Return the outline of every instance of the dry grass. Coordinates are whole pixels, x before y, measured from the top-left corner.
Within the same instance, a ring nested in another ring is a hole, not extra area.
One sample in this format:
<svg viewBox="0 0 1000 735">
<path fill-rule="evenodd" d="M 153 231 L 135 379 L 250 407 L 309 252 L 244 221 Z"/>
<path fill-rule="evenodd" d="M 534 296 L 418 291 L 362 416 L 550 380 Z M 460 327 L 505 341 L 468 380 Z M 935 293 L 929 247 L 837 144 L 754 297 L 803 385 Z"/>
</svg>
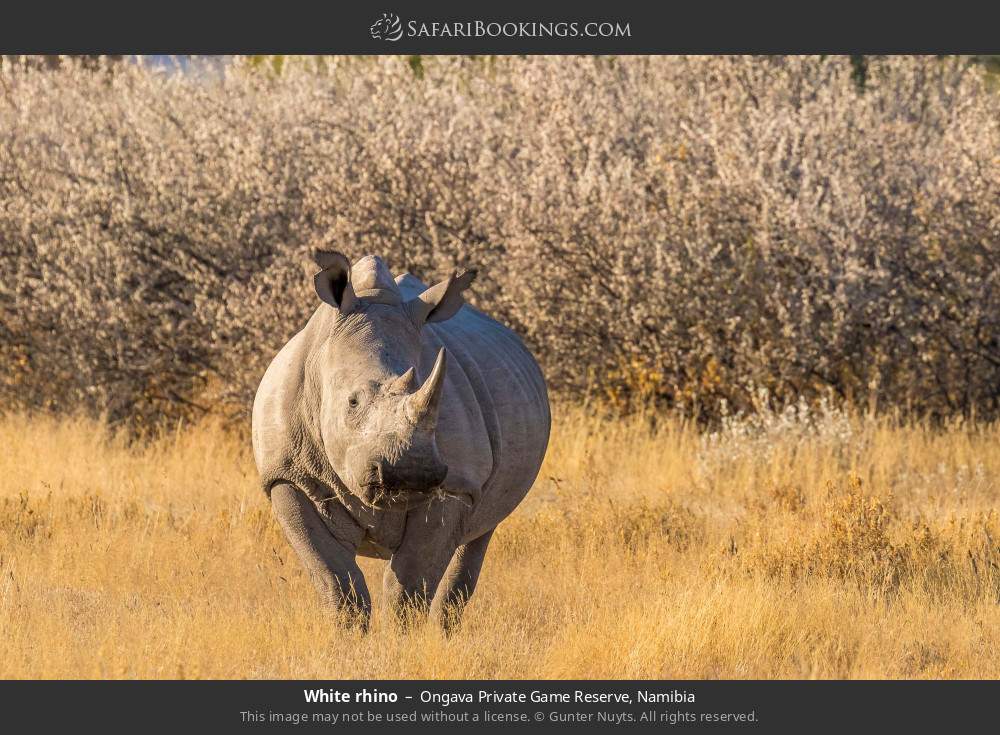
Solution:
<svg viewBox="0 0 1000 735">
<path fill-rule="evenodd" d="M 134 449 L 95 422 L 10 416 L 0 424 L 0 677 L 341 677 L 402 678 L 667 677 L 999 677 L 1000 665 L 997 482 L 1000 477 L 1000 426 L 931 428 L 861 420 L 834 413 L 777 417 L 753 425 L 736 421 L 711 438 L 677 422 L 601 421 L 575 409 L 560 411 L 546 466 L 531 496 L 497 531 L 480 589 L 461 630 L 449 638 L 428 627 L 403 635 L 380 613 L 369 636 L 334 629 L 317 608 L 312 589 L 269 514 L 245 442 L 215 425 L 188 427 Z M 365 561 L 364 566 L 377 599 L 381 562 Z"/>
</svg>

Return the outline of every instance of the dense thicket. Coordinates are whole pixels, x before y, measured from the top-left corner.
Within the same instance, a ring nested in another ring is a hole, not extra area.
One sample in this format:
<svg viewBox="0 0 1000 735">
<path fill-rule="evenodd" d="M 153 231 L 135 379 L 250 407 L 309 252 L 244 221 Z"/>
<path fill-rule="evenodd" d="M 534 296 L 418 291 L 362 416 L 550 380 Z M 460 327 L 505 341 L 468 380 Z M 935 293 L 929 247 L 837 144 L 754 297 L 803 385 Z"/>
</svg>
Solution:
<svg viewBox="0 0 1000 735">
<path fill-rule="evenodd" d="M 424 58 L 418 75 L 405 58 L 327 59 L 322 65 L 286 63 L 278 75 L 234 61 L 227 72 L 165 76 L 128 64 L 43 70 L 6 62 L 0 69 L 0 230 L 0 352 L 3 405 L 88 410 L 118 419 L 170 417 L 216 407 L 244 413 L 267 361 L 315 307 L 308 254 L 312 246 L 383 255 L 393 268 L 435 279 L 456 266 L 480 266 L 474 301 L 518 329 L 537 353 L 556 393 L 578 396 L 590 390 L 618 401 L 650 398 L 704 414 L 749 407 L 762 388 L 777 403 L 834 394 L 845 400 L 937 414 L 997 414 L 999 392 L 1000 100 L 981 70 L 960 59 L 898 58 L 868 60 L 863 90 L 848 58 Z"/>
</svg>

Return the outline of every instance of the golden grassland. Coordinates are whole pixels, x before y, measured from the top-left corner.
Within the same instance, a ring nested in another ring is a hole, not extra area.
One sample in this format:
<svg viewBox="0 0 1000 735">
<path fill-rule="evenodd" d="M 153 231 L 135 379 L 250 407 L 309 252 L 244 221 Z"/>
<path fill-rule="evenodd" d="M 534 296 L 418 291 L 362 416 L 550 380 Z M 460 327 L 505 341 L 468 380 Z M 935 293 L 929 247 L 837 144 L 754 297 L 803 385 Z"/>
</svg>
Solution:
<svg viewBox="0 0 1000 735">
<path fill-rule="evenodd" d="M 368 635 L 332 626 L 275 522 L 257 480 L 246 438 L 210 423 L 180 429 L 133 446 L 95 421 L 13 416 L 0 421 L 0 676 L 23 678 L 354 678 L 759 678 L 1000 677 L 1000 523 L 995 512 L 1000 476 L 1000 427 L 956 425 L 940 429 L 841 415 L 778 417 L 756 425 L 733 422 L 711 437 L 673 419 L 602 419 L 578 408 L 559 409 L 547 461 L 531 495 L 495 534 L 479 589 L 459 630 L 448 637 L 430 625 L 403 632 L 378 605 L 383 561 L 362 560 L 378 610 Z"/>
</svg>

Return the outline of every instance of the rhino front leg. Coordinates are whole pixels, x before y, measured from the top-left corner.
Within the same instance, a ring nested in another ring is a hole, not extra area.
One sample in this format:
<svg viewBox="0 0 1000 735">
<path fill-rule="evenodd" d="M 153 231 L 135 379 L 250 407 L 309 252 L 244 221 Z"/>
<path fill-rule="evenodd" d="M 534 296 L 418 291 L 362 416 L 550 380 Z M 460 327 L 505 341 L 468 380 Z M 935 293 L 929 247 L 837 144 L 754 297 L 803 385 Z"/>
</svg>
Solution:
<svg viewBox="0 0 1000 735">
<path fill-rule="evenodd" d="M 465 607 L 475 590 L 489 543 L 495 528 L 481 536 L 459 547 L 455 552 L 434 597 L 431 608 L 432 617 L 438 620 L 447 631 L 459 624 Z"/>
<path fill-rule="evenodd" d="M 365 579 L 355 560 L 354 550 L 336 538 L 326 526 L 310 499 L 292 485 L 283 483 L 273 486 L 271 493 L 272 507 L 292 547 L 305 567 L 317 590 L 325 607 L 347 615 L 349 623 L 357 623 L 366 628 L 370 617 L 371 602 Z"/>
<path fill-rule="evenodd" d="M 402 542 L 392 556 L 384 576 L 384 594 L 388 605 L 402 622 L 407 622 L 411 615 L 421 616 L 427 613 L 432 598 L 456 550 L 465 506 L 453 500 L 433 501 L 426 506 L 411 510 L 408 514 Z"/>
</svg>

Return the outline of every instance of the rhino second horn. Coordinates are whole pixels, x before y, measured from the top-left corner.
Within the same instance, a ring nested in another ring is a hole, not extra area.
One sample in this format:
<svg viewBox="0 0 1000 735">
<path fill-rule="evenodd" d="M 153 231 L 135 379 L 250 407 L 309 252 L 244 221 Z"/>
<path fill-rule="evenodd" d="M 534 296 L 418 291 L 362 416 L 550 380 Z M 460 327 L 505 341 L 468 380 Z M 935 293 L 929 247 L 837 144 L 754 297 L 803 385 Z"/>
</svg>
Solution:
<svg viewBox="0 0 1000 735">
<path fill-rule="evenodd" d="M 436 422 L 437 412 L 441 394 L 443 390 L 446 367 L 446 350 L 442 347 L 439 351 L 430 375 L 420 388 L 407 399 L 406 413 L 409 420 L 415 424 L 420 423 L 430 424 L 432 427 Z"/>
<path fill-rule="evenodd" d="M 415 384 L 415 369 L 411 367 L 404 373 L 392 381 L 389 389 L 390 393 L 397 394 L 407 394 L 412 392 Z"/>
</svg>

